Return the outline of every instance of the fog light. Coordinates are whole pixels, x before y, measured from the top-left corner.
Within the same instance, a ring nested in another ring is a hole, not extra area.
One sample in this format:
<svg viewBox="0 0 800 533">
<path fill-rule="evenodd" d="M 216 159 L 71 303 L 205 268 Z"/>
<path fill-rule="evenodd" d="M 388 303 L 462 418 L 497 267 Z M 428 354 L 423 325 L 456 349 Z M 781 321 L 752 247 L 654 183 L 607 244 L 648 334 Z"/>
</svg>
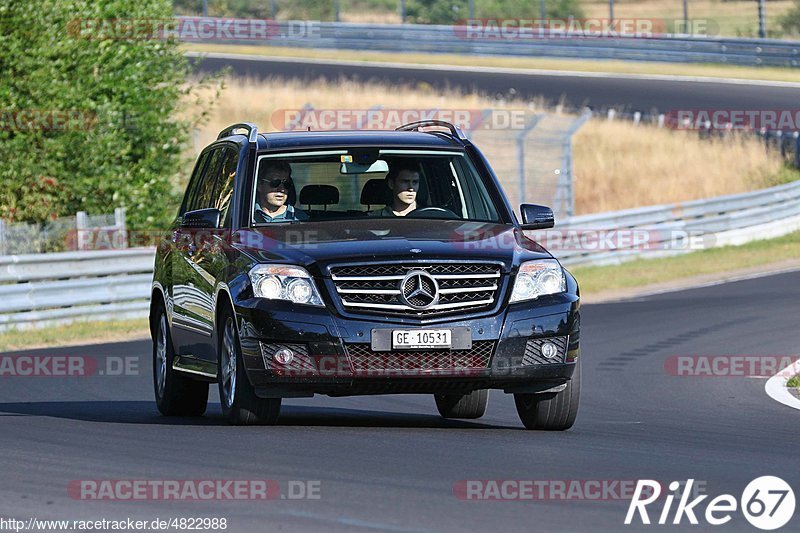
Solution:
<svg viewBox="0 0 800 533">
<path fill-rule="evenodd" d="M 544 342 L 541 348 L 541 352 L 544 357 L 548 359 L 554 359 L 558 354 L 558 350 L 555 344 L 548 342 Z"/>
<path fill-rule="evenodd" d="M 284 365 L 288 364 L 293 360 L 294 354 L 293 350 L 287 349 L 281 349 L 277 351 L 273 356 L 273 360 L 279 363 Z"/>
</svg>

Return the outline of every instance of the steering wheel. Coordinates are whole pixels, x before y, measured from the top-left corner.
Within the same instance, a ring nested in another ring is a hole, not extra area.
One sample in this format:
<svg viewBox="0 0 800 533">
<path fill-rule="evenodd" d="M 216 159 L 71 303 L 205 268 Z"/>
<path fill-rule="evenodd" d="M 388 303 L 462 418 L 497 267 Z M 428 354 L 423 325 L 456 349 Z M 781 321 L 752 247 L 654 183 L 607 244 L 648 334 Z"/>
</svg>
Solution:
<svg viewBox="0 0 800 533">
<path fill-rule="evenodd" d="M 457 219 L 461 218 L 457 214 L 450 210 L 438 207 L 425 207 L 416 209 L 410 212 L 407 216 L 415 217 L 419 215 L 424 215 L 420 218 L 428 218 Z"/>
</svg>

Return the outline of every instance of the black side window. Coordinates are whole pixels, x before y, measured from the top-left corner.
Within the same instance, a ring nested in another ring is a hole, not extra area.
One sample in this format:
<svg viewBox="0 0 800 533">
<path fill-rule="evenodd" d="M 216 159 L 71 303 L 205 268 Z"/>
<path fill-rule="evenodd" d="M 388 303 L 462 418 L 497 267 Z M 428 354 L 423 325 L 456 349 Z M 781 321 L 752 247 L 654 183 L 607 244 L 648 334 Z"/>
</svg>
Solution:
<svg viewBox="0 0 800 533">
<path fill-rule="evenodd" d="M 204 152 L 199 157 L 192 174 L 186 191 L 184 197 L 179 214 L 181 217 L 186 211 L 190 211 L 189 206 L 193 197 L 197 195 L 197 189 L 203 175 L 203 172 L 208 162 L 210 152 Z"/>
<path fill-rule="evenodd" d="M 220 165 L 224 152 L 224 148 L 216 148 L 211 153 L 208 165 L 200 177 L 198 184 L 189 200 L 186 211 L 192 211 L 212 207 L 214 188 L 216 183 Z"/>
<path fill-rule="evenodd" d="M 223 227 L 230 228 L 230 203 L 233 195 L 236 172 L 239 154 L 233 148 L 224 148 L 223 157 L 216 176 L 216 186 L 213 195 L 213 201 L 211 207 L 215 207 L 221 211 L 223 223 Z"/>
</svg>

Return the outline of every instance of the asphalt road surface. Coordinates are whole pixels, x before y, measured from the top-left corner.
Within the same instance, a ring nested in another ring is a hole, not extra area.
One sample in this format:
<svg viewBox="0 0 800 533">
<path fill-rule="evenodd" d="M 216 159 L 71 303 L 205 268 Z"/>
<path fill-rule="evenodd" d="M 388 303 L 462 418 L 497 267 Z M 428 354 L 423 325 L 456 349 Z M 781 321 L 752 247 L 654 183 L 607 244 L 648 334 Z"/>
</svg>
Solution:
<svg viewBox="0 0 800 533">
<path fill-rule="evenodd" d="M 213 72 L 228 66 L 235 75 L 262 79 L 272 77 L 309 81 L 321 78 L 335 82 L 343 78 L 355 80 L 381 82 L 394 86 L 422 84 L 439 89 L 473 90 L 502 97 L 515 96 L 526 98 L 542 97 L 552 104 L 562 100 L 570 106 L 591 106 L 597 109 L 613 107 L 648 113 L 704 109 L 743 110 L 765 109 L 769 110 L 796 109 L 800 100 L 800 89 L 793 87 L 683 81 L 673 81 L 611 77 L 581 77 L 568 74 L 554 75 L 487 72 L 465 70 L 455 71 L 419 68 L 392 68 L 375 65 L 343 65 L 316 63 L 312 60 L 281 61 L 224 57 L 207 57 L 198 62 L 201 72 Z"/>
<path fill-rule="evenodd" d="M 231 531 L 317 530 L 440 531 L 585 531 L 654 530 L 660 526 L 623 526 L 628 500 L 464 501 L 454 489 L 462 480 L 633 480 L 648 478 L 665 481 L 697 479 L 711 496 L 728 492 L 738 498 L 749 481 L 763 475 L 777 475 L 797 485 L 797 411 L 774 402 L 764 392 L 764 378 L 674 376 L 664 369 L 670 355 L 798 354 L 797 302 L 800 298 L 800 276 L 797 272 L 615 303 L 584 306 L 582 323 L 583 389 L 580 414 L 573 430 L 556 434 L 523 430 L 510 397 L 494 390 L 486 416 L 477 421 L 446 421 L 437 415 L 432 397 L 412 395 L 286 400 L 276 427 L 229 427 L 222 419 L 215 389 L 205 418 L 171 420 L 158 415 L 152 397 L 149 341 L 29 351 L 16 354 L 85 356 L 97 361 L 102 374 L 85 377 L 0 377 L 0 517 L 82 520 L 108 518 L 226 517 Z M 319 492 L 319 499 L 276 499 L 268 501 L 87 501 L 67 489 L 76 480 L 132 480 L 276 480 L 283 496 L 289 496 L 289 482 L 319 482 L 301 486 Z M 751 526 L 736 512 L 725 527 L 695 526 L 692 530 L 748 530 Z M 127 361 L 129 375 L 113 376 L 120 360 Z M 650 515 L 656 521 L 660 505 Z"/>
</svg>

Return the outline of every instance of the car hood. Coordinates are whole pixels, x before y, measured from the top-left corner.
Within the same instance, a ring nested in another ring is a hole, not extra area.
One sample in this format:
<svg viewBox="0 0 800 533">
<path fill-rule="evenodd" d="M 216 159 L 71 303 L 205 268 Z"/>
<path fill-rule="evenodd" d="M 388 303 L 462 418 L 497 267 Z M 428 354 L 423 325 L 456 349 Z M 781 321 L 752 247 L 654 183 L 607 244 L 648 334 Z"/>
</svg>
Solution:
<svg viewBox="0 0 800 533">
<path fill-rule="evenodd" d="M 552 257 L 542 246 L 527 237 L 517 228 L 508 224 L 422 219 L 365 219 L 309 222 L 270 225 L 238 231 L 234 236 L 236 246 L 260 262 L 281 262 L 318 267 L 321 274 L 325 274 L 325 267 L 330 263 L 364 262 L 391 260 L 487 260 L 501 261 L 504 265 L 504 271 L 508 271 L 521 260 Z"/>
</svg>

